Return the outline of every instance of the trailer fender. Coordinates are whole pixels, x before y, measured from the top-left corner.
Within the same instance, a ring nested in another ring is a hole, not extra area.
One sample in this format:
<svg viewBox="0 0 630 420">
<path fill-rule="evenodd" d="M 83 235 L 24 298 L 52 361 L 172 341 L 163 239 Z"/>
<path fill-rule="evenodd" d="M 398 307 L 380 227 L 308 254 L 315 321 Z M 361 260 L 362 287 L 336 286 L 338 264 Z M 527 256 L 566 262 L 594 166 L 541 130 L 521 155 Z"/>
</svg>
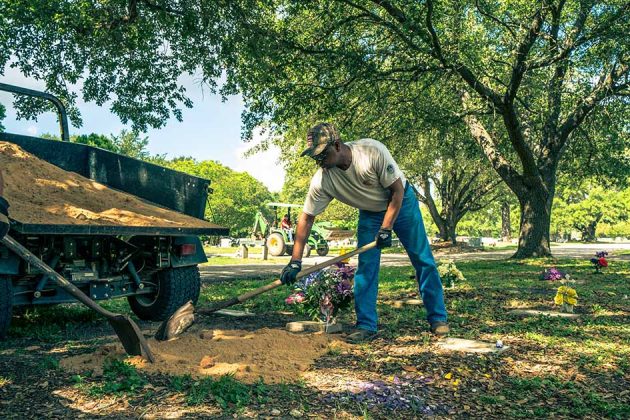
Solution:
<svg viewBox="0 0 630 420">
<path fill-rule="evenodd" d="M 173 238 L 173 245 L 171 255 L 171 267 L 181 267 L 195 265 L 206 262 L 208 261 L 200 238 L 196 236 L 178 236 Z"/>
</svg>

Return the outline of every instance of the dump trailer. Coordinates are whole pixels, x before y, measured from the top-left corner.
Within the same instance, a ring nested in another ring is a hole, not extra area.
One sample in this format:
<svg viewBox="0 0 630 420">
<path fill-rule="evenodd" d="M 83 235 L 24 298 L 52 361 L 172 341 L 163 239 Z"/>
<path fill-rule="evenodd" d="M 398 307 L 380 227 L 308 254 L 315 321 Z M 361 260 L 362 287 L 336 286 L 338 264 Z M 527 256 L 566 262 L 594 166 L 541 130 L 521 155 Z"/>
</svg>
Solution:
<svg viewBox="0 0 630 420">
<path fill-rule="evenodd" d="M 190 300 L 196 303 L 200 290 L 200 277 L 198 265 L 207 261 L 199 235 L 228 235 L 228 229 L 203 221 L 207 197 L 211 193 L 210 181 L 88 145 L 70 142 L 65 111 L 60 101 L 49 94 L 0 83 L 0 90 L 51 100 L 58 110 L 62 141 L 0 132 L 0 143 L 19 152 L 24 160 L 36 158 L 36 169 L 43 171 L 52 168 L 67 171 L 67 179 L 55 181 L 47 180 L 39 173 L 17 173 L 19 166 L 0 168 L 6 179 L 23 178 L 33 190 L 47 193 L 29 196 L 12 184 L 5 186 L 5 196 L 10 204 L 10 235 L 94 300 L 127 298 L 133 312 L 142 320 L 164 321 L 178 308 Z M 67 294 L 40 270 L 26 263 L 22 259 L 0 244 L 0 338 L 6 336 L 14 307 L 46 305 L 75 302 L 74 298 Z M 87 203 L 91 205 L 113 206 L 107 201 L 111 196 L 123 202 L 115 211 L 105 207 L 101 213 L 110 215 L 101 220 L 89 211 L 81 211 L 77 203 L 48 203 L 45 196 L 57 200 L 84 184 L 97 194 L 102 203 Z M 125 208 L 125 203 L 136 205 L 136 214 Z M 146 217 L 142 209 L 152 215 Z M 135 223 L 134 214 L 141 221 Z"/>
</svg>

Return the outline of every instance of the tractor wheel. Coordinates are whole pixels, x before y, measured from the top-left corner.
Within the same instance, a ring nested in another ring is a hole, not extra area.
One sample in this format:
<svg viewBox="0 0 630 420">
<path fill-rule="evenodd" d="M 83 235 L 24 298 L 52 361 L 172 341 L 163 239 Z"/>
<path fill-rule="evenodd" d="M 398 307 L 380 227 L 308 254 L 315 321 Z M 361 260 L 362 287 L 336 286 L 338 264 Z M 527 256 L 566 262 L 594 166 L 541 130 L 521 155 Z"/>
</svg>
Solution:
<svg viewBox="0 0 630 420">
<path fill-rule="evenodd" d="M 283 237 L 280 233 L 275 232 L 269 235 L 267 239 L 267 245 L 269 252 L 272 256 L 281 256 L 285 254 L 287 246 Z"/>
<path fill-rule="evenodd" d="M 329 251 L 329 248 L 327 244 L 325 246 L 320 248 L 318 246 L 317 250 L 317 254 L 322 257 L 327 255 Z"/>
<path fill-rule="evenodd" d="M 168 319 L 177 309 L 189 301 L 196 305 L 199 296 L 201 283 L 198 267 L 196 266 L 181 267 L 166 269 L 160 271 L 153 276 L 152 280 L 157 283 L 157 293 L 132 296 L 128 297 L 129 304 L 133 312 L 142 320 L 161 321 Z"/>
<path fill-rule="evenodd" d="M 12 316 L 13 289 L 12 286 L 11 278 L 7 276 L 0 276 L 0 339 L 4 339 L 8 331 Z"/>
</svg>

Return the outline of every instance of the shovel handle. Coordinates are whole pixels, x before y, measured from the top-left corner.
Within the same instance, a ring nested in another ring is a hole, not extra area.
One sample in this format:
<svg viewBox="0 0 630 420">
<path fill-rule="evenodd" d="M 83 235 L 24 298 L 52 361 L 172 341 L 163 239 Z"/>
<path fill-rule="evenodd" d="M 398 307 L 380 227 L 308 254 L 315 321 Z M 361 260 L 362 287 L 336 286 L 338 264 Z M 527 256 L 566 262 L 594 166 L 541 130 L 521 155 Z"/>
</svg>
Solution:
<svg viewBox="0 0 630 420">
<path fill-rule="evenodd" d="M 376 240 L 370 243 L 345 254 L 332 258 L 326 261 L 308 268 L 299 272 L 297 276 L 298 279 L 328 267 L 334 264 L 362 253 L 376 247 Z M 258 295 L 274 289 L 282 285 L 282 281 L 278 279 L 266 285 L 241 295 L 236 298 L 237 302 L 241 303 Z"/>
</svg>

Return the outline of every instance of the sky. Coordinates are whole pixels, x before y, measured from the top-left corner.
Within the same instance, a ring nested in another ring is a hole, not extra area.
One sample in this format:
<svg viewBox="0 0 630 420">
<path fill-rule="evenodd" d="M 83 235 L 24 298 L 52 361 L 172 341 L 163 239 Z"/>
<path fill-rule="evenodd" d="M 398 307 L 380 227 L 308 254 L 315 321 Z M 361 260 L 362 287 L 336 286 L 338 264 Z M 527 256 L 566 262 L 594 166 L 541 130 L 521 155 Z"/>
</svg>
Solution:
<svg viewBox="0 0 630 420">
<path fill-rule="evenodd" d="M 182 108 L 184 121 L 180 122 L 172 117 L 162 129 L 150 129 L 145 135 L 149 137 L 148 151 L 152 154 L 165 154 L 170 158 L 178 156 L 190 156 L 199 160 L 215 160 L 239 172 L 247 172 L 262 182 L 272 191 L 280 191 L 284 180 L 284 169 L 278 161 L 280 150 L 273 145 L 268 151 L 260 153 L 248 158 L 244 157 L 244 152 L 261 140 L 260 135 L 255 135 L 253 143 L 245 143 L 240 139 L 241 122 L 240 117 L 244 106 L 241 96 L 232 96 L 224 103 L 218 95 L 212 95 L 206 88 L 205 92 L 195 81 L 194 76 L 182 76 L 181 81 L 194 104 L 192 109 Z M 117 134 L 123 129 L 129 129 L 130 125 L 124 126 L 118 117 L 109 111 L 107 103 L 102 108 L 92 103 L 85 103 L 81 98 L 81 93 L 77 91 L 79 95 L 77 102 L 83 121 L 82 127 L 70 126 L 70 134 Z M 6 117 L 2 122 L 7 132 L 35 136 L 45 133 L 59 134 L 59 129 L 55 114 L 51 113 L 42 114 L 36 121 L 17 120 L 15 111 L 12 106 L 13 95 L 0 91 L 0 102 L 7 108 Z M 43 91 L 45 86 L 43 82 L 27 78 L 17 71 L 6 66 L 4 75 L 0 75 L 0 82 Z"/>
</svg>

